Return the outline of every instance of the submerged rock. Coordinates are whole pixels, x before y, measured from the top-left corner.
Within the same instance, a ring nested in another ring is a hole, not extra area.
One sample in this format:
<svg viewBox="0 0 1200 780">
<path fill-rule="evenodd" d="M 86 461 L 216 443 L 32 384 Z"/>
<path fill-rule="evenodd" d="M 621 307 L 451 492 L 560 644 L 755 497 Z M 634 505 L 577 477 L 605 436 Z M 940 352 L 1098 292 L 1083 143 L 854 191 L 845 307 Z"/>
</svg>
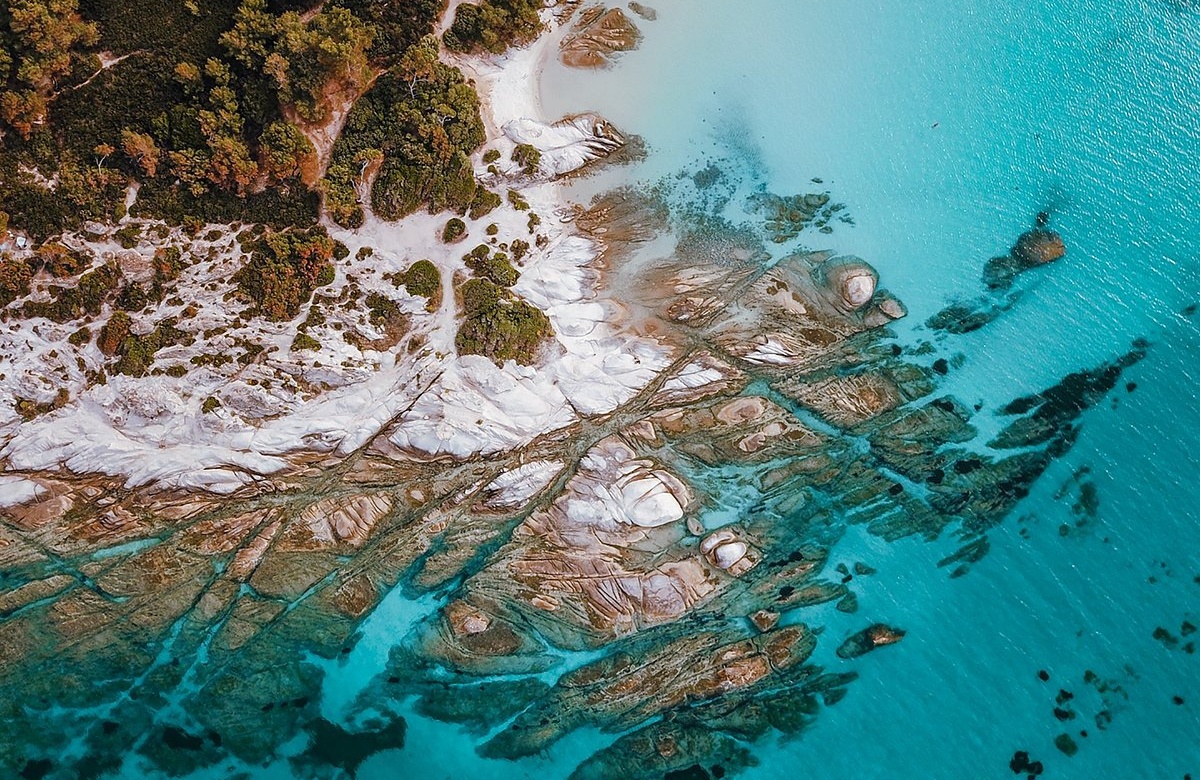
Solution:
<svg viewBox="0 0 1200 780">
<path fill-rule="evenodd" d="M 904 637 L 906 632 L 892 628 L 884 624 L 874 624 L 850 636 L 840 645 L 836 652 L 839 657 L 846 659 L 853 659 L 884 646 L 898 642 Z"/>
</svg>

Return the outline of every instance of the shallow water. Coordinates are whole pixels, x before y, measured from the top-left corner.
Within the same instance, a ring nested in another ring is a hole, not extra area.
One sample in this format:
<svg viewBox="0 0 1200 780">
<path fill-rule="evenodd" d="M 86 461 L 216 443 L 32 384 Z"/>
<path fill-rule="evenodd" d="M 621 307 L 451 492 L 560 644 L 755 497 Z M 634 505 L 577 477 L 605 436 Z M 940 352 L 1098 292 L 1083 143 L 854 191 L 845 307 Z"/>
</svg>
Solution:
<svg viewBox="0 0 1200 780">
<path fill-rule="evenodd" d="M 938 388 L 982 409 L 982 429 L 998 405 L 1123 354 L 1138 337 L 1151 341 L 1148 357 L 1126 372 L 1112 397 L 1085 414 L 1076 446 L 1051 466 L 1002 526 L 989 532 L 990 552 L 958 579 L 938 562 L 961 546 L 962 539 L 884 541 L 857 526 L 841 529 L 828 566 L 867 561 L 879 572 L 852 580 L 860 610 L 846 616 L 831 603 L 795 611 L 783 620 L 825 627 L 814 661 L 834 672 L 858 672 L 842 701 L 821 709 L 811 728 L 787 742 L 770 736 L 753 747 L 759 765 L 740 776 L 756 778 L 1003 778 L 1015 750 L 1027 750 L 1051 778 L 1200 778 L 1200 657 L 1154 639 L 1158 626 L 1178 638 L 1183 620 L 1200 623 L 1200 486 L 1196 481 L 1200 418 L 1196 397 L 1197 320 L 1181 312 L 1200 297 L 1191 215 L 1199 213 L 1200 132 L 1192 114 L 1200 101 L 1200 10 L 1181 2 L 1052 1 L 1031 8 L 1011 0 L 975 7 L 936 0 L 915 7 L 897 2 L 659 0 L 642 47 L 609 71 L 583 72 L 548 67 L 542 83 L 548 115 L 595 109 L 647 143 L 647 159 L 578 181 L 577 198 L 625 183 L 674 189 L 678 176 L 714 164 L 734 196 L 724 215 L 746 220 L 742 196 L 759 189 L 784 195 L 828 190 L 855 220 L 772 249 L 775 259 L 802 246 L 863 256 L 911 312 L 895 329 L 898 343 L 932 345 L 926 358 L 949 357 L 954 368 Z M 615 737 L 585 727 L 538 756 L 512 762 L 483 759 L 475 748 L 489 737 L 421 714 L 418 702 L 385 693 L 389 653 L 450 595 L 439 590 L 416 597 L 399 586 L 385 597 L 336 659 L 309 658 L 322 690 L 311 704 L 321 717 L 358 732 L 381 706 L 407 721 L 406 746 L 366 757 L 357 778 L 561 778 Z M 1003 253 L 1044 209 L 1069 246 L 1067 258 L 1024 279 L 1018 304 L 986 329 L 960 337 L 937 336 L 921 324 L 951 301 L 976 295 L 986 259 Z M 710 528 L 770 510 L 747 478 L 752 467 L 717 465 L 684 473 L 702 491 L 716 495 L 700 518 Z M 305 749 L 306 735 L 297 733 L 269 767 L 222 760 L 194 778 L 331 776 L 332 770 L 290 764 Z M 876 620 L 907 630 L 905 641 L 851 662 L 832 653 L 842 637 Z M 160 723 L 174 722 L 196 680 L 186 675 L 158 712 Z M 546 682 L 603 654 L 565 652 Z M 161 776 L 130 749 L 120 778 Z M 1053 744 L 1062 732 L 1074 735 L 1079 753 L 1067 758 Z M 1061 723 L 1053 712 L 1062 689 L 1076 718 Z M 89 722 L 113 715 L 107 710 L 85 713 Z"/>
<path fill-rule="evenodd" d="M 544 76 L 544 100 L 551 115 L 593 108 L 648 142 L 648 160 L 619 174 L 651 184 L 716 159 L 727 174 L 782 195 L 828 189 L 857 222 L 826 235 L 806 231 L 802 243 L 866 258 L 911 311 L 898 333 L 908 343 L 932 337 L 920 324 L 948 302 L 973 294 L 985 259 L 1003 252 L 1043 209 L 1068 242 L 1068 258 L 1040 273 L 1017 306 L 988 328 L 952 343 L 965 360 L 944 387 L 965 401 L 993 405 L 1119 354 L 1138 336 L 1152 341 L 1149 356 L 1124 377 L 1137 385 L 1086 415 L 1077 446 L 1050 469 L 991 541 L 991 553 L 958 580 L 936 565 L 954 541 L 886 543 L 863 534 L 845 538 L 830 561 L 870 560 L 880 574 L 855 580 L 861 608 L 854 621 L 828 611 L 829 632 L 836 636 L 869 618 L 908 629 L 906 641 L 864 660 L 845 700 L 824 711 L 801 740 L 762 748 L 752 777 L 1005 777 L 1014 750 L 1027 750 L 1054 777 L 1177 778 L 1200 772 L 1200 659 L 1151 638 L 1158 625 L 1177 634 L 1181 621 L 1200 613 L 1200 508 L 1195 323 L 1179 312 L 1197 298 L 1197 169 L 1200 158 L 1200 9 L 1168 0 L 977 4 L 868 2 L 660 0 L 656 22 L 641 22 L 645 43 L 609 71 L 579 73 L 552 66 Z M 1073 478 L 1085 466 L 1100 503 L 1096 516 L 1075 526 Z M 1052 713 L 1060 687 L 1074 693 L 1078 719 L 1061 724 Z M 1082 680 L 1087 669 L 1121 686 L 1108 702 Z M 1080 752 L 1069 759 L 1053 746 L 1058 733 L 1074 734 Z M 1094 715 L 1110 708 L 1112 724 L 1098 729 Z"/>
</svg>

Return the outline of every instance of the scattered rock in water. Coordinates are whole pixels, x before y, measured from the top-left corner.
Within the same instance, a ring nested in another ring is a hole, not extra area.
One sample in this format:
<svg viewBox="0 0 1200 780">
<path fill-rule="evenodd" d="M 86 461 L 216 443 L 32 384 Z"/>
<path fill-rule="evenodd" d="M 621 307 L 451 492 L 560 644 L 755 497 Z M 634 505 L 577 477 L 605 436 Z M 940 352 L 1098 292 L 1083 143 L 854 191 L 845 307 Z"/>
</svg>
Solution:
<svg viewBox="0 0 1200 780">
<path fill-rule="evenodd" d="M 310 744 L 303 754 L 290 760 L 295 764 L 339 767 L 354 776 L 358 768 L 366 759 L 383 750 L 402 748 L 405 744 L 406 726 L 404 719 L 398 717 L 386 723 L 376 723 L 374 729 L 361 732 L 350 732 L 340 725 L 321 718 L 309 723 Z"/>
<path fill-rule="evenodd" d="M 995 290 L 1008 289 L 1021 273 L 1056 261 L 1066 254 L 1065 243 L 1060 235 L 1048 229 L 1040 228 L 1022 234 L 1008 256 L 994 258 L 988 262 L 984 272 L 984 281 L 989 288 Z"/>
<path fill-rule="evenodd" d="M 658 17 L 658 13 L 655 9 L 642 4 L 634 0 L 628 3 L 628 7 L 636 14 L 640 17 L 648 21 L 656 21 Z"/>
<path fill-rule="evenodd" d="M 854 562 L 854 574 L 862 576 L 868 576 L 876 574 L 878 570 L 863 562 Z"/>
<path fill-rule="evenodd" d="M 851 659 L 859 657 L 881 647 L 898 642 L 904 637 L 906 632 L 902 630 L 892 628 L 884 624 L 874 624 L 850 636 L 837 649 L 836 654 L 843 659 Z"/>
<path fill-rule="evenodd" d="M 1039 680 L 1043 682 L 1049 681 L 1050 677 L 1049 673 L 1045 670 L 1039 670 L 1038 675 Z"/>
<path fill-rule="evenodd" d="M 845 204 L 833 203 L 828 192 L 789 196 L 782 196 L 766 193 L 754 194 L 749 200 L 750 210 L 765 215 L 765 227 L 769 238 L 773 243 L 782 244 L 795 239 L 808 227 L 815 227 L 825 235 L 834 232 L 831 224 L 834 220 L 852 226 L 855 222 L 845 211 Z"/>
<path fill-rule="evenodd" d="M 53 763 L 48 759 L 33 759 L 26 762 L 20 773 L 21 780 L 41 780 L 47 776 L 53 768 Z"/>
<path fill-rule="evenodd" d="M 1042 228 L 1026 232 L 1020 236 L 1012 251 L 1013 256 L 1030 267 L 1047 264 L 1063 257 L 1066 253 L 1065 245 L 1061 236 L 1053 231 Z"/>
<path fill-rule="evenodd" d="M 766 609 L 757 611 L 750 616 L 751 621 L 759 631 L 766 632 L 775 627 L 778 623 L 781 617 L 780 613 Z"/>
<path fill-rule="evenodd" d="M 1055 737 L 1054 744 L 1065 756 L 1072 757 L 1078 752 L 1078 746 L 1074 739 L 1069 734 L 1063 733 Z"/>
<path fill-rule="evenodd" d="M 162 738 L 165 745 L 174 750 L 185 750 L 192 751 L 199 750 L 204 746 L 204 742 L 202 738 L 192 735 L 177 727 L 172 726 L 164 728 Z"/>
<path fill-rule="evenodd" d="M 1031 777 L 1035 777 L 1041 775 L 1044 771 L 1044 765 L 1039 761 L 1031 760 L 1029 753 L 1023 750 L 1015 752 L 1008 766 L 1012 772 L 1019 775 L 1024 774 Z"/>
</svg>

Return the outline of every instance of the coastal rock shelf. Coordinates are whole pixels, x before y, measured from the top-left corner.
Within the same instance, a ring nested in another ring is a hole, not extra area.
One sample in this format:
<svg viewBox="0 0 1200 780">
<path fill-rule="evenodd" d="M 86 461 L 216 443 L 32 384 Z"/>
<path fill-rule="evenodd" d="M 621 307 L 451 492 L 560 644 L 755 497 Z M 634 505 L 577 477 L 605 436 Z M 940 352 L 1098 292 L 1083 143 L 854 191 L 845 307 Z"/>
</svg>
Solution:
<svg viewBox="0 0 1200 780">
<path fill-rule="evenodd" d="M 555 3 L 566 29 L 495 59 L 448 51 L 433 38 L 397 94 L 415 96 L 424 70 L 455 64 L 481 92 L 488 140 L 458 166 L 485 190 L 459 215 L 419 213 L 388 223 L 371 211 L 369 180 L 381 171 L 362 159 L 359 227 L 327 229 L 328 265 L 308 299 L 267 323 L 235 289 L 257 227 L 212 224 L 200 238 L 151 219 L 64 235 L 57 262 L 92 252 L 52 293 L 41 283 L 11 301 L 36 315 L 92 286 L 136 296 L 187 250 L 170 292 L 122 321 L 102 298 L 87 317 L 31 318 L 0 331 L 14 405 L 0 429 L 0 776 L 94 777 L 124 765 L 172 777 L 200 771 L 352 776 L 377 752 L 431 749 L 409 741 L 416 716 L 453 724 L 483 762 L 530 767 L 583 731 L 595 752 L 579 761 L 571 780 L 731 777 L 754 764 L 759 743 L 799 735 L 848 693 L 860 666 L 913 647 L 900 618 L 858 592 L 879 561 L 839 562 L 838 544 L 850 534 L 869 534 L 875 550 L 898 540 L 947 540 L 959 548 L 937 564 L 957 578 L 990 551 L 989 535 L 1075 442 L 1084 417 L 1150 349 L 1139 339 L 1122 355 L 990 409 L 952 395 L 948 380 L 969 334 L 1004 316 L 1068 248 L 1045 214 L 1002 255 L 983 265 L 979 298 L 951 305 L 925 323 L 934 343 L 908 344 L 892 326 L 909 313 L 868 260 L 799 246 L 854 221 L 828 192 L 779 197 L 756 188 L 739 225 L 722 215 L 739 187 L 721 161 L 645 191 L 611 190 L 586 205 L 566 204 L 556 181 L 638 146 L 594 112 L 546 122 L 531 93 L 540 62 L 556 54 L 570 67 L 605 68 L 642 41 L 638 25 L 622 8 Z M 458 338 L 475 289 L 493 291 L 491 315 L 521 309 L 545 327 L 519 359 L 498 360 Z M 470 20 L 484 17 L 485 5 L 450 3 Z M 655 10 L 630 2 L 633 15 L 652 23 Z M 145 365 L 114 369 L 130 353 Z"/>
<path fill-rule="evenodd" d="M 1146 347 L 1003 408 L 1001 432 L 980 443 L 971 408 L 937 391 L 942 373 L 909 360 L 886 326 L 905 313 L 864 260 L 797 253 L 766 270 L 743 234 L 710 235 L 702 252 L 658 258 L 627 303 L 649 312 L 659 361 L 600 411 L 537 412 L 544 435 L 530 437 L 519 424 L 499 447 L 459 446 L 469 426 L 442 414 L 479 372 L 444 377 L 393 424 L 354 452 L 319 459 L 224 500 L 208 494 L 126 486 L 115 478 L 38 474 L 5 478 L 0 639 L 4 701 L 31 703 L 5 715 L 0 731 L 34 719 L 47 725 L 83 709 L 97 713 L 159 767 L 192 767 L 216 760 L 211 750 L 180 750 L 163 734 L 205 735 L 248 763 L 266 760 L 299 731 L 316 729 L 320 676 L 305 657 L 335 658 L 353 645 L 356 629 L 390 592 L 428 593 L 439 605 L 396 642 L 387 671 L 367 687 L 353 707 L 402 717 L 395 703 L 414 696 L 419 710 L 495 735 L 480 747 L 482 756 L 512 758 L 537 754 L 579 726 L 625 735 L 581 765 L 575 777 L 654 777 L 701 762 L 733 771 L 752 762 L 752 741 L 773 730 L 794 734 L 855 677 L 848 660 L 898 640 L 904 631 L 874 624 L 835 648 L 810 621 L 806 606 L 855 600 L 850 587 L 825 567 L 830 549 L 852 523 L 886 540 L 935 537 L 949 529 L 976 541 L 1005 517 L 1047 465 L 1071 446 L 1080 414 L 1102 399 Z M 575 216 L 579 239 L 603 245 L 605 269 L 617 285 L 628 254 L 664 224 L 662 203 L 616 192 Z M 713 523 L 706 508 L 721 500 L 731 468 L 759 499 L 734 522 Z M 5 737 L 0 763 L 17 768 L 34 756 L 61 756 L 60 729 L 44 728 L 33 745 Z M 86 734 L 80 761 L 104 761 L 116 750 L 108 729 Z M 488 380 L 485 394 L 524 390 L 503 372 Z M 167 726 L 156 712 L 168 690 L 179 699 Z M 504 701 L 464 706 L 499 685 Z M 508 407 L 498 402 L 488 426 L 504 425 Z M 257 729 L 243 728 L 246 712 L 256 712 Z"/>
</svg>

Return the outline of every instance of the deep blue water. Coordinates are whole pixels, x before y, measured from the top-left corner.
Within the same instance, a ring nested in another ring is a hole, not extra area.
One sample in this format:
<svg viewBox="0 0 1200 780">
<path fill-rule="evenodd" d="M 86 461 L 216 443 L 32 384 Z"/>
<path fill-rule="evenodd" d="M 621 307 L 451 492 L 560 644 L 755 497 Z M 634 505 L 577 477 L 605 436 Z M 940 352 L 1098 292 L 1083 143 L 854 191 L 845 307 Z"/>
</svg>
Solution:
<svg viewBox="0 0 1200 780">
<path fill-rule="evenodd" d="M 650 182 L 719 158 L 778 194 L 813 191 L 818 176 L 857 221 L 808 244 L 865 257 L 911 309 L 900 336 L 912 342 L 931 337 L 919 324 L 951 300 L 975 294 L 985 259 L 1005 251 L 1038 211 L 1049 209 L 1068 246 L 1068 257 L 1039 275 L 1019 305 L 996 322 L 948 347 L 966 358 L 945 388 L 966 401 L 993 406 L 1123 353 L 1137 336 L 1152 341 L 1149 356 L 1126 376 L 1138 386 L 1089 412 L 1074 450 L 1054 465 L 991 540 L 993 550 L 964 577 L 951 580 L 937 563 L 954 541 L 885 543 L 861 533 L 845 539 L 832 560 L 871 560 L 881 574 L 857 582 L 861 611 L 851 619 L 824 613 L 834 635 L 871 618 L 908 629 L 905 642 L 862 660 L 848 698 L 825 711 L 803 739 L 762 749 L 754 778 L 1014 777 L 1006 765 L 1016 749 L 1028 750 L 1054 778 L 1200 778 L 1200 657 L 1166 647 L 1151 636 L 1159 625 L 1177 635 L 1182 620 L 1200 617 L 1200 486 L 1197 325 L 1179 312 L 1200 297 L 1197 271 L 1200 153 L 1200 8 L 1184 2 L 1116 0 L 987 3 L 799 0 L 659 0 L 657 22 L 641 24 L 647 40 L 610 71 L 580 73 L 552 67 L 543 79 L 549 115 L 594 109 L 646 139 L 651 155 L 623 176 Z M 1086 467 L 1100 504 L 1097 516 L 1076 529 L 1074 473 Z M 1060 687 L 1076 695 L 1077 720 L 1061 724 L 1052 713 Z M 1122 688 L 1106 701 L 1082 680 L 1088 670 Z M 1080 752 L 1067 759 L 1052 742 L 1063 731 L 1075 736 Z M 1113 720 L 1101 730 L 1093 717 L 1107 708 Z"/>
</svg>

